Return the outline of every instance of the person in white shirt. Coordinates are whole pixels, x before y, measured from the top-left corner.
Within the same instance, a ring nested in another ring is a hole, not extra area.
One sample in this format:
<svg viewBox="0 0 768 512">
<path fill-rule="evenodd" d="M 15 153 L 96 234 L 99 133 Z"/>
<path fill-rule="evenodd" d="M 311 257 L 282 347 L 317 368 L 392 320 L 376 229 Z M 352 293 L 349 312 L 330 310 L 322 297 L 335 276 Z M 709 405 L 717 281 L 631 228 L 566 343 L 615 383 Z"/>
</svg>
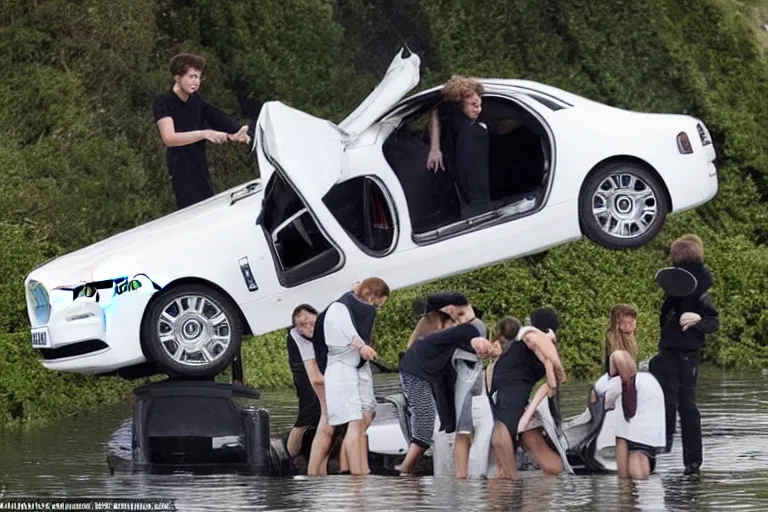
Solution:
<svg viewBox="0 0 768 512">
<path fill-rule="evenodd" d="M 318 429 L 328 430 L 332 433 L 335 427 L 347 424 L 347 430 L 341 449 L 346 455 L 351 474 L 365 474 L 369 472 L 367 461 L 367 447 L 365 431 L 372 421 L 376 405 L 371 368 L 368 362 L 376 357 L 376 352 L 370 345 L 372 331 L 377 311 L 388 299 L 390 292 L 388 285 L 383 280 L 373 277 L 364 280 L 329 306 L 318 318 L 314 341 L 316 345 L 323 342 L 327 347 L 327 362 L 324 373 L 325 385 L 325 405 L 327 413 L 322 419 Z M 313 462 L 326 460 L 331 446 L 327 435 L 313 441 L 310 467 L 313 474 L 323 474 Z"/>
<path fill-rule="evenodd" d="M 636 365 L 631 355 L 623 350 L 615 350 L 610 357 L 610 369 L 595 383 L 591 398 L 593 404 L 597 399 L 597 395 L 604 395 L 607 412 L 603 424 L 603 429 L 607 428 L 616 429 L 616 459 L 619 476 L 646 480 L 655 467 L 655 453 L 666 446 L 666 432 L 664 396 L 661 386 L 650 372 L 637 372 Z"/>
<path fill-rule="evenodd" d="M 289 330 L 286 342 L 289 364 L 298 401 L 298 411 L 297 418 L 289 433 L 286 444 L 289 454 L 294 458 L 300 453 L 304 436 L 308 428 L 313 428 L 318 425 L 321 415 L 321 407 L 317 392 L 315 388 L 323 385 L 323 375 L 319 370 L 312 341 L 317 315 L 316 309 L 307 304 L 301 304 L 295 308 L 292 314 L 292 321 L 293 327 Z"/>
</svg>

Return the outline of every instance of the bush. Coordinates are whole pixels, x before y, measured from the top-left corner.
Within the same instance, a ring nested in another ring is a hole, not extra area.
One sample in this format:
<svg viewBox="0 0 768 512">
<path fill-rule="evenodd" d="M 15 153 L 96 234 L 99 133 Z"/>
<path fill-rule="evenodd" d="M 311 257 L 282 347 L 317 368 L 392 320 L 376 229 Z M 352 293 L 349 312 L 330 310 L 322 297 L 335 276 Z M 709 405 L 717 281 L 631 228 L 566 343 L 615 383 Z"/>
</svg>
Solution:
<svg viewBox="0 0 768 512">
<path fill-rule="evenodd" d="M 768 275 L 768 142 L 763 127 L 768 114 L 768 74 L 764 36 L 757 21 L 764 8 L 752 2 L 649 0 L 603 3 L 586 0 L 491 2 L 480 7 L 472 0 L 399 0 L 375 5 L 357 0 L 307 2 L 230 0 L 224 1 L 138 0 L 118 9 L 104 0 L 30 2 L 11 0 L 0 12 L 0 61 L 6 74 L 0 86 L 0 163 L 0 218 L 9 225 L 0 225 L 0 332 L 20 332 L 0 342 L 14 349 L 2 358 L 0 415 L 22 402 L 26 418 L 58 413 L 35 393 L 47 393 L 30 376 L 59 390 L 75 382 L 85 391 L 105 399 L 121 397 L 122 387 L 112 381 L 57 375 L 42 369 L 22 332 L 26 323 L 22 279 L 31 268 L 57 253 L 73 250 L 166 213 L 175 207 L 161 145 L 152 116 L 153 97 L 168 87 L 168 59 L 179 51 L 197 51 L 209 58 L 202 94 L 243 122 L 252 122 L 264 101 L 277 99 L 335 122 L 347 116 L 379 80 L 403 38 L 422 57 L 422 88 L 438 84 L 454 73 L 525 78 L 545 82 L 621 108 L 643 111 L 685 113 L 701 117 L 711 130 L 718 154 L 720 189 L 715 199 L 692 212 L 671 217 L 655 242 L 637 251 L 609 252 L 584 242 L 395 293 L 377 322 L 375 335 L 379 356 L 394 364 L 416 320 L 411 311 L 412 298 L 447 287 L 464 291 L 486 312 L 489 325 L 507 312 L 523 317 L 535 307 L 551 303 L 564 319 L 561 337 L 565 362 L 574 376 L 594 375 L 600 364 L 602 337 L 613 302 L 634 302 L 639 308 L 641 356 L 654 352 L 661 294 L 652 281 L 654 272 L 666 264 L 669 243 L 689 230 L 703 235 L 715 280 L 712 294 L 721 312 L 721 328 L 704 349 L 705 359 L 726 366 L 758 366 L 766 364 Z M 245 343 L 246 379 L 264 388 L 290 385 L 282 331 Z M 258 171 L 246 166 L 243 146 L 209 147 L 210 169 L 219 191 L 252 178 Z M 97 402 L 80 395 L 76 399 L 58 398 L 61 408 Z"/>
</svg>

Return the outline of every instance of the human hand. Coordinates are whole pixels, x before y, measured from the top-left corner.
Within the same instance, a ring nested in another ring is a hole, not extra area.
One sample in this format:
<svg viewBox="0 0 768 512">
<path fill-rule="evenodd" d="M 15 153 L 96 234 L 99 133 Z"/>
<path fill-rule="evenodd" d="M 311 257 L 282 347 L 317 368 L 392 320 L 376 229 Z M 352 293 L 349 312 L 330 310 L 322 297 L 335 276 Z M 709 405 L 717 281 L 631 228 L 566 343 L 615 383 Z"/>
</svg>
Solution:
<svg viewBox="0 0 768 512">
<path fill-rule="evenodd" d="M 360 354 L 362 358 L 368 361 L 373 360 L 377 355 L 376 351 L 371 347 L 367 345 L 364 345 L 360 350 Z"/>
<path fill-rule="evenodd" d="M 699 314 L 691 312 L 687 312 L 682 314 L 680 320 L 680 324 L 682 328 L 682 331 L 686 331 L 689 328 L 701 321 L 701 317 Z"/>
<path fill-rule="evenodd" d="M 226 142 L 229 138 L 230 134 L 223 132 L 209 129 L 204 131 L 204 138 L 208 141 L 215 144 L 220 144 Z"/>
<path fill-rule="evenodd" d="M 244 124 L 237 133 L 229 135 L 229 140 L 249 144 L 252 138 L 248 135 L 249 126 Z"/>
<path fill-rule="evenodd" d="M 482 357 L 486 357 L 492 355 L 495 351 L 493 344 L 486 339 L 481 337 L 476 337 L 471 340 L 471 345 L 477 354 Z"/>
<path fill-rule="evenodd" d="M 430 150 L 427 162 L 427 166 L 428 170 L 432 170 L 433 172 L 437 172 L 437 170 L 444 170 L 443 158 L 442 153 L 440 149 L 434 149 Z"/>
</svg>

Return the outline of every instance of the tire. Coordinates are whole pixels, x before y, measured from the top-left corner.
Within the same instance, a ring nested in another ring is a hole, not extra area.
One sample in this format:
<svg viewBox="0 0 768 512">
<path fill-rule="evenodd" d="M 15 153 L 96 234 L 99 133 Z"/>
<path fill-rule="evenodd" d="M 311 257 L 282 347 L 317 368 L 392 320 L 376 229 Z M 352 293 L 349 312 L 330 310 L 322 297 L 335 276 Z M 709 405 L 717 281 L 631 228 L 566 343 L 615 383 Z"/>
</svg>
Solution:
<svg viewBox="0 0 768 512">
<path fill-rule="evenodd" d="M 609 249 L 628 249 L 640 247 L 651 241 L 662 228 L 669 210 L 669 206 L 663 185 L 653 173 L 643 166 L 629 162 L 611 162 L 600 167 L 588 177 L 584 184 L 579 200 L 579 220 L 583 234 L 596 244 Z"/>
<path fill-rule="evenodd" d="M 142 337 L 147 355 L 171 376 L 202 378 L 214 377 L 226 369 L 240 350 L 243 330 L 239 311 L 229 298 L 217 291 L 202 285 L 190 284 L 172 288 L 156 298 L 150 305 L 142 327 Z"/>
</svg>

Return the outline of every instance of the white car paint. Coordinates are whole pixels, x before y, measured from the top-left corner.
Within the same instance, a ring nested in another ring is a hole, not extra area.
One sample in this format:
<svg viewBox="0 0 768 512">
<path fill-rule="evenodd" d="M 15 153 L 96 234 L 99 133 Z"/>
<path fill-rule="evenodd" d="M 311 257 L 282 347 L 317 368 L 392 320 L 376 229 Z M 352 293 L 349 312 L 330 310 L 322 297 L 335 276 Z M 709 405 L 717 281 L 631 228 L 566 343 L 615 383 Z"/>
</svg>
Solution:
<svg viewBox="0 0 768 512">
<path fill-rule="evenodd" d="M 241 310 L 251 332 L 258 335 L 288 326 L 290 314 L 296 304 L 308 302 L 322 309 L 349 288 L 349 284 L 373 275 L 383 277 L 394 290 L 541 251 L 582 237 L 578 216 L 579 191 L 589 171 L 602 161 L 618 155 L 638 158 L 657 170 L 670 194 L 673 211 L 685 210 L 710 200 L 718 190 L 712 143 L 703 147 L 695 130 L 699 120 L 688 116 L 634 113 L 610 107 L 549 86 L 522 80 L 484 79 L 487 95 L 505 97 L 517 102 L 543 124 L 553 145 L 549 189 L 541 209 L 518 219 L 422 245 L 414 240 L 403 188 L 382 154 L 381 146 L 416 100 L 440 89 L 436 87 L 401 100 L 419 81 L 419 57 L 397 54 L 385 78 L 368 98 L 338 126 L 275 101 L 264 104 L 256 124 L 253 149 L 257 154 L 262 179 L 225 191 L 207 200 L 53 260 L 31 271 L 24 281 L 33 336 L 46 341 L 43 364 L 48 369 L 84 373 L 105 373 L 146 361 L 138 339 L 143 315 L 157 288 L 164 289 L 183 280 L 211 283 L 225 292 Z M 276 172 L 281 172 L 307 204 L 318 224 L 343 254 L 343 266 L 331 273 L 294 287 L 281 286 L 265 232 L 257 223 L 266 185 Z M 384 256 L 372 256 L 358 247 L 321 200 L 334 184 L 361 175 L 373 175 L 387 189 L 398 221 L 393 250 Z M 56 289 L 138 274 L 143 286 L 117 295 L 114 289 L 101 290 L 98 297 L 72 297 L 71 291 Z M 100 340 L 102 348 L 88 353 L 61 357 L 61 349 L 88 340 Z M 674 140 L 680 131 L 688 132 L 694 153 L 681 156 Z M 238 262 L 246 257 L 259 290 L 248 290 Z M 534 93 L 566 108 L 553 110 L 527 95 Z M 43 287 L 38 309 L 31 289 L 35 282 Z M 48 357 L 58 350 L 59 358 Z"/>
</svg>

